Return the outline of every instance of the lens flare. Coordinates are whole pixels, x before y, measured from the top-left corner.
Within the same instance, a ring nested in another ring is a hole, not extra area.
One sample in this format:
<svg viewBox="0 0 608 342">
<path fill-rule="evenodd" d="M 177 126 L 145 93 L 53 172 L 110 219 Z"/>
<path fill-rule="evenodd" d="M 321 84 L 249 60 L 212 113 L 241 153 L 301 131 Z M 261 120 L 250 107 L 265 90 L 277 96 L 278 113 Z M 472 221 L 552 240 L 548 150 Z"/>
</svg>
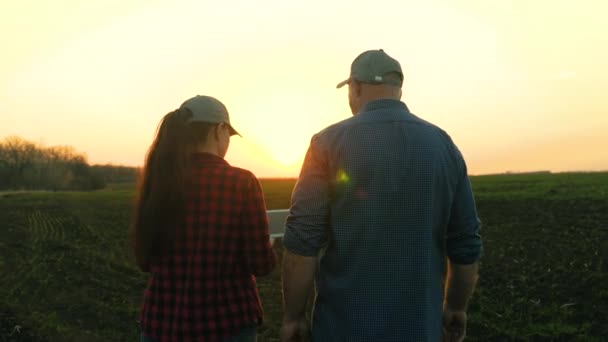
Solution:
<svg viewBox="0 0 608 342">
<path fill-rule="evenodd" d="M 346 183 L 350 181 L 350 177 L 348 175 L 344 170 L 340 169 L 341 170 L 338 170 L 336 177 L 337 182 L 340 183 Z"/>
</svg>

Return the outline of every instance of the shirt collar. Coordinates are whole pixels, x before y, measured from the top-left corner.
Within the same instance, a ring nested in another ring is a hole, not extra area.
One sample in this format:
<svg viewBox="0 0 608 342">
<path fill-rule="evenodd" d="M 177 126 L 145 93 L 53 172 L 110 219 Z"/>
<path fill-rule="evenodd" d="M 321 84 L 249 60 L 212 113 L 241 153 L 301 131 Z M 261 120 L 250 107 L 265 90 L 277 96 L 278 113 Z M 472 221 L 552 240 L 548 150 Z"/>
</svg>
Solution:
<svg viewBox="0 0 608 342">
<path fill-rule="evenodd" d="M 213 164 L 222 164 L 229 165 L 227 161 L 224 159 L 214 154 L 205 152 L 199 153 L 198 152 L 193 154 L 193 160 L 196 162 L 208 164 L 210 163 Z"/>
<path fill-rule="evenodd" d="M 401 101 L 392 99 L 380 99 L 371 101 L 364 105 L 360 111 L 360 113 L 368 112 L 381 109 L 402 109 L 409 113 L 409 110 L 405 103 Z"/>
</svg>

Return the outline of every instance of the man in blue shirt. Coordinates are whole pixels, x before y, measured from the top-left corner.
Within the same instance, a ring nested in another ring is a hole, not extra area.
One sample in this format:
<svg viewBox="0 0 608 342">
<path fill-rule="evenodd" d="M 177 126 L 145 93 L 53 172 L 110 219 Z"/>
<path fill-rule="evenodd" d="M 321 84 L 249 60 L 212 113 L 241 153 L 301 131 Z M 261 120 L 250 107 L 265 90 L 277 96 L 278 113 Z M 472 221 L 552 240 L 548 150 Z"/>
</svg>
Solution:
<svg viewBox="0 0 608 342">
<path fill-rule="evenodd" d="M 337 86 L 349 85 L 349 103 L 354 116 L 331 126 L 313 136 L 293 194 L 283 242 L 285 249 L 283 268 L 284 319 L 281 334 L 281 341 L 296 341 L 307 338 L 310 332 L 313 341 L 438 341 L 442 338 L 459 342 L 466 335 L 467 303 L 474 289 L 482 246 L 479 221 L 465 162 L 457 147 L 443 130 L 415 116 L 400 99 L 403 76 L 400 64 L 382 50 L 370 50 L 359 55 L 352 64 L 350 77 Z M 311 330 L 305 319 L 306 303 L 315 283 L 316 291 Z"/>
</svg>

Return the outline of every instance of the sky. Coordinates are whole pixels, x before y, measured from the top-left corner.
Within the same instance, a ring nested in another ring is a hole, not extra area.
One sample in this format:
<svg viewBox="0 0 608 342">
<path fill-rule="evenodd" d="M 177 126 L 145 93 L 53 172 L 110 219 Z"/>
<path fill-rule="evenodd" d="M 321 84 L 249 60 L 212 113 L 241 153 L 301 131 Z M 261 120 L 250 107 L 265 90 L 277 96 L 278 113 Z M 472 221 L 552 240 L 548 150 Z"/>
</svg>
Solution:
<svg viewBox="0 0 608 342">
<path fill-rule="evenodd" d="M 362 51 L 381 48 L 401 62 L 405 76 L 402 99 L 413 113 L 447 131 L 462 151 L 471 174 L 536 171 L 608 170 L 608 22 L 604 17 L 608 10 L 608 1 L 513 0 L 341 1 L 291 1 L 269 0 L 250 1 L 126 0 L 0 0 L 0 138 L 15 135 L 46 146 L 70 145 L 87 155 L 89 162 L 141 166 L 160 119 L 190 97 L 198 94 L 215 96 L 228 107 L 233 125 L 243 136 L 232 138 L 227 160 L 233 165 L 249 169 L 261 177 L 296 177 L 312 135 L 331 124 L 351 116 L 345 88 L 338 90 L 334 86 L 348 76 L 351 61 Z"/>
</svg>

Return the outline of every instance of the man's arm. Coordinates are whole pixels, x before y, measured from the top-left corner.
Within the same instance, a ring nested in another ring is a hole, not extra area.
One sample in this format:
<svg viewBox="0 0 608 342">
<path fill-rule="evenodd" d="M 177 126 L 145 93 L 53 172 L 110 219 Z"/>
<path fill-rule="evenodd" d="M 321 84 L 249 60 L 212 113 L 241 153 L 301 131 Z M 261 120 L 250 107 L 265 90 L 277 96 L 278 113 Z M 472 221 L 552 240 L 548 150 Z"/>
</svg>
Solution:
<svg viewBox="0 0 608 342">
<path fill-rule="evenodd" d="M 451 311 L 459 312 L 460 311 L 466 311 L 468 306 L 468 302 L 475 288 L 478 277 L 478 264 L 477 262 L 467 265 L 461 265 L 450 262 L 449 265 L 446 283 L 444 307 L 445 307 Z"/>
<path fill-rule="evenodd" d="M 284 314 L 283 325 L 281 329 L 281 341 L 300 341 L 308 339 L 309 326 L 306 320 L 307 301 L 313 288 L 313 281 L 316 271 L 319 252 L 328 242 L 329 221 L 329 185 L 328 168 L 324 152 L 317 139 L 313 137 L 301 170 L 300 176 L 293 192 L 290 214 L 287 218 L 283 244 L 285 250 L 282 269 Z"/>
<path fill-rule="evenodd" d="M 481 223 L 478 216 L 475 202 L 470 181 L 466 173 L 466 166 L 460 181 L 457 187 L 453 201 L 448 225 L 446 238 L 447 256 L 452 264 L 465 265 L 469 265 L 478 261 L 481 255 L 483 248 L 480 233 Z"/>
<path fill-rule="evenodd" d="M 284 321 L 296 321 L 304 319 L 308 299 L 312 291 L 317 262 L 317 257 L 309 257 L 297 255 L 285 250 L 283 259 L 282 274 L 284 317 Z"/>
<path fill-rule="evenodd" d="M 442 319 L 443 323 L 442 340 L 446 342 L 463 342 L 466 336 L 467 326 L 467 311 L 468 301 L 474 290 L 477 279 L 478 266 L 477 262 L 466 265 L 462 265 L 450 262 L 447 276 L 446 287 L 446 291 Z"/>
<path fill-rule="evenodd" d="M 474 198 L 470 182 L 467 175 L 466 165 L 462 159 L 462 166 L 459 183 L 457 186 L 451 209 L 450 219 L 448 224 L 446 240 L 449 263 L 445 293 L 443 317 L 443 341 L 463 341 L 466 336 L 467 316 L 466 312 L 468 301 L 474 291 L 478 272 L 478 263 L 482 250 L 482 242 L 480 234 L 480 221 L 478 217 Z"/>
<path fill-rule="evenodd" d="M 480 235 L 480 224 L 470 182 L 466 173 L 465 167 L 454 198 L 447 234 L 447 256 L 449 260 L 448 273 L 446 279 L 445 301 L 451 311 L 466 311 L 468 300 L 474 290 L 477 279 L 478 263 L 482 250 L 482 243 Z"/>
</svg>

